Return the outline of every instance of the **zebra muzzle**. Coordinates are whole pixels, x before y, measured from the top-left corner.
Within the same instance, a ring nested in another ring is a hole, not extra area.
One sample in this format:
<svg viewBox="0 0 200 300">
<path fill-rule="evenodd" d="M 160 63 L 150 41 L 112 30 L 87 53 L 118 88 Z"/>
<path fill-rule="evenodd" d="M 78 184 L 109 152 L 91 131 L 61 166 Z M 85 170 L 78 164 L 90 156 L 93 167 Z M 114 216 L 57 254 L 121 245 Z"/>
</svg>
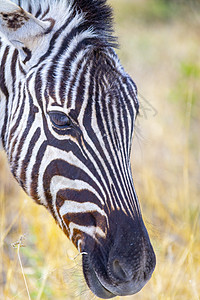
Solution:
<svg viewBox="0 0 200 300">
<path fill-rule="evenodd" d="M 146 230 L 142 220 L 130 220 L 127 216 L 123 216 L 120 221 L 120 226 L 118 226 L 116 222 L 112 222 L 110 234 L 109 231 L 106 240 L 99 240 L 93 247 L 92 252 L 85 251 L 89 254 L 83 256 L 83 272 L 87 283 L 89 287 L 95 295 L 101 298 L 106 299 L 112 298 L 116 296 L 125 296 L 134 294 L 140 291 L 147 282 L 150 279 L 155 267 L 156 261 L 155 255 Z M 90 242 L 90 238 L 87 238 L 86 245 Z M 121 225 L 122 218 L 126 222 Z"/>
</svg>

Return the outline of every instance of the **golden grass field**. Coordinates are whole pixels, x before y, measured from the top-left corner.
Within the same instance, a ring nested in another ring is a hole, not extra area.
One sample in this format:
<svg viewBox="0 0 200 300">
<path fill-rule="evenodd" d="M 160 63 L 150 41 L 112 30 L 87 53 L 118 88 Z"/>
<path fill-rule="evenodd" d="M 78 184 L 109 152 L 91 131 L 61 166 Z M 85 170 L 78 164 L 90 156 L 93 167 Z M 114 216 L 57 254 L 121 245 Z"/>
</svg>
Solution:
<svg viewBox="0 0 200 300">
<path fill-rule="evenodd" d="M 200 144 L 199 140 L 200 110 L 200 9 L 198 1 L 179 1 L 178 7 L 172 3 L 177 1 L 147 0 L 109 0 L 115 11 L 115 27 L 121 47 L 118 51 L 121 61 L 138 86 L 141 105 L 140 115 L 137 120 L 135 136 L 131 158 L 134 180 L 144 217 L 157 257 L 157 265 L 152 278 L 139 294 L 125 298 L 119 296 L 115 299 L 140 300 L 200 300 Z M 55 224 L 54 220 L 44 208 L 37 205 L 20 190 L 9 172 L 4 153 L 0 153 L 0 299 L 4 300 L 73 300 L 95 299 L 84 282 L 81 267 L 81 258 L 74 247 Z"/>
</svg>

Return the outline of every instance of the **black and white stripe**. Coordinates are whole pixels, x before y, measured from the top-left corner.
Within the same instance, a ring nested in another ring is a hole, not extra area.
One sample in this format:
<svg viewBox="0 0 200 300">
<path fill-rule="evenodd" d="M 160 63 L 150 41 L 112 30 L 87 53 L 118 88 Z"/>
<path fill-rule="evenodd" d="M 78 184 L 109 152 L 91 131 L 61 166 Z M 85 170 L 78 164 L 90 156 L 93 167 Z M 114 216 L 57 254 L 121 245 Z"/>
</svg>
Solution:
<svg viewBox="0 0 200 300">
<path fill-rule="evenodd" d="M 139 109 L 136 86 L 132 80 L 124 71 L 113 49 L 116 44 L 116 39 L 111 36 L 112 29 L 111 24 L 112 18 L 110 9 L 103 0 L 95 1 L 86 1 L 82 0 L 72 1 L 60 0 L 14 1 L 22 10 L 7 0 L 3 0 L 0 9 L 0 29 L 3 33 L 0 37 L 0 139 L 4 149 L 7 153 L 12 172 L 15 177 L 27 193 L 38 203 L 47 207 L 59 225 L 80 250 L 83 250 L 85 234 L 97 241 L 101 238 L 105 239 L 110 227 L 110 214 L 114 211 L 119 211 L 133 219 L 141 219 L 140 209 L 133 183 L 129 159 L 135 119 Z M 66 128 L 57 128 L 52 122 L 49 112 L 62 112 L 70 119 L 71 125 Z M 14 20 L 17 24 L 9 23 L 9 18 L 17 12 Z M 27 39 L 27 29 L 31 33 Z M 9 10 L 6 14 L 6 3 Z"/>
</svg>

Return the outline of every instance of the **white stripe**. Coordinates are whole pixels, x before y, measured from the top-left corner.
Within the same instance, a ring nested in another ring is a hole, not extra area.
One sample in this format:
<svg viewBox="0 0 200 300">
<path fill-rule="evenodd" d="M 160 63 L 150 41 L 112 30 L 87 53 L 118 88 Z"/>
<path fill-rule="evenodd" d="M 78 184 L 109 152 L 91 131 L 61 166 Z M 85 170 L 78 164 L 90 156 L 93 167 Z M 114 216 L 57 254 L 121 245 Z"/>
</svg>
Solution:
<svg viewBox="0 0 200 300">
<path fill-rule="evenodd" d="M 98 198 L 101 205 L 104 205 L 104 202 L 100 196 L 97 192 L 92 186 L 85 182 L 77 179 L 73 180 L 62 176 L 58 176 L 58 175 L 52 178 L 50 186 L 51 195 L 56 194 L 60 191 L 59 190 L 67 189 L 71 189 L 79 191 L 84 190 L 88 190 L 92 193 Z M 66 200 L 68 200 L 67 198 Z"/>
<path fill-rule="evenodd" d="M 62 217 L 63 216 L 69 213 L 82 213 L 97 212 L 103 216 L 107 217 L 104 211 L 105 210 L 100 209 L 99 206 L 93 203 L 89 202 L 83 202 L 83 203 L 67 200 L 66 200 L 60 209 L 60 213 Z"/>
<path fill-rule="evenodd" d="M 79 230 L 84 233 L 85 233 L 90 236 L 94 238 L 96 238 L 97 235 L 103 237 L 101 238 L 105 238 L 105 234 L 102 230 L 101 228 L 93 226 L 87 226 L 89 227 L 85 226 L 78 225 L 76 224 L 71 222 L 69 226 L 70 231 L 70 235 L 69 238 L 72 239 L 73 237 L 74 228 L 75 229 Z"/>
</svg>

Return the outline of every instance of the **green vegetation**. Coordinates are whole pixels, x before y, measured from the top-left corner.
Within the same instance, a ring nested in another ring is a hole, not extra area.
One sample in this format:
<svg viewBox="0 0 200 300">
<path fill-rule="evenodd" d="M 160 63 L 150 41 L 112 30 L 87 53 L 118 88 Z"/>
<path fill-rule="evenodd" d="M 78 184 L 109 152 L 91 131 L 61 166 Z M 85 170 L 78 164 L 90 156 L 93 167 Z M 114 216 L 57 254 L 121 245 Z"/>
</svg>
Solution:
<svg viewBox="0 0 200 300">
<path fill-rule="evenodd" d="M 115 299 L 140 300 L 200 300 L 200 198 L 200 154 L 199 150 L 200 96 L 200 53 L 198 1 L 130 0 L 109 0 L 114 9 L 116 17 L 116 30 L 121 46 L 118 54 L 125 68 L 135 81 L 138 87 L 141 109 L 136 126 L 136 133 L 131 158 L 135 184 L 142 208 L 143 213 L 157 256 L 157 266 L 152 278 L 140 293 L 134 296 Z M 84 282 L 81 267 L 81 256 L 76 257 L 77 251 L 56 225 L 53 219 L 45 209 L 37 205 L 21 192 L 9 173 L 4 154 L 0 154 L 0 299 L 27 300 L 29 292 L 31 300 L 50 300 L 95 299 Z M 21 235 L 26 237 L 22 242 L 25 247 L 15 248 L 11 245 L 19 240 Z M 28 287 L 28 293 L 20 265 L 20 258 Z"/>
</svg>

